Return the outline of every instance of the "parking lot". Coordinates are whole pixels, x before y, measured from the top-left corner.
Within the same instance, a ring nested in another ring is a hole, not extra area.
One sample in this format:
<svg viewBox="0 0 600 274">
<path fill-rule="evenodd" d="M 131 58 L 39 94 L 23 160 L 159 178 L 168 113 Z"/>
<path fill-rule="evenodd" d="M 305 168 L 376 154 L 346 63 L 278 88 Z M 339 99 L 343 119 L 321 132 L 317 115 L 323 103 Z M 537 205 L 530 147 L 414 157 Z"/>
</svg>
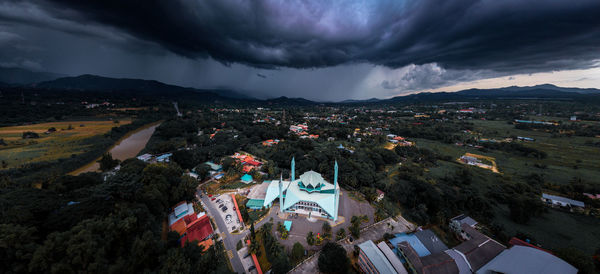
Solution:
<svg viewBox="0 0 600 274">
<path fill-rule="evenodd" d="M 219 213 L 219 217 L 223 220 L 227 227 L 228 233 L 240 228 L 241 223 L 236 212 L 235 205 L 230 194 L 222 194 L 222 195 L 218 195 L 210 197 L 211 202 L 215 208 L 217 208 Z"/>
</svg>

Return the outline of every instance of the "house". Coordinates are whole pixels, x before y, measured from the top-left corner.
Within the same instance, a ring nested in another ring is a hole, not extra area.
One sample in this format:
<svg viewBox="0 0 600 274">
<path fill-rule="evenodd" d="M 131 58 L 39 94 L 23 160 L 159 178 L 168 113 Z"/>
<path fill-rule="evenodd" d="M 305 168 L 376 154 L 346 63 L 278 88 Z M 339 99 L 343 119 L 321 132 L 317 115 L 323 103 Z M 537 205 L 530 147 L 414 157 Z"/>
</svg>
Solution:
<svg viewBox="0 0 600 274">
<path fill-rule="evenodd" d="M 156 161 L 159 162 L 167 162 L 167 164 L 170 160 L 171 155 L 172 157 L 172 153 L 167 153 L 156 157 Z"/>
<path fill-rule="evenodd" d="M 184 174 L 187 175 L 195 179 L 198 179 L 199 175 L 197 173 L 193 172 L 188 172 Z"/>
<path fill-rule="evenodd" d="M 534 138 L 526 137 L 518 136 L 517 139 L 523 141 L 530 141 L 532 142 L 536 140 Z"/>
<path fill-rule="evenodd" d="M 147 162 L 151 160 L 153 156 L 153 155 L 147 153 L 136 157 L 138 159 L 142 161 Z"/>
<path fill-rule="evenodd" d="M 542 193 L 542 201 L 543 201 L 550 205 L 555 206 L 565 207 L 572 208 L 584 208 L 585 206 L 584 202 L 579 201 L 559 196 L 552 195 L 544 193 Z"/>
<path fill-rule="evenodd" d="M 405 235 L 400 238 L 389 242 L 395 242 L 400 255 L 407 263 L 408 268 L 414 273 L 456 273 L 463 274 L 472 273 L 477 270 L 490 261 L 505 249 L 503 245 L 488 237 L 473 228 L 464 222 L 461 227 L 467 237 L 468 240 L 451 249 L 447 249 L 443 243 L 438 243 L 439 239 L 432 233 L 424 233 L 420 235 Z"/>
<path fill-rule="evenodd" d="M 179 233 L 181 237 L 180 240 L 182 247 L 187 242 L 191 242 L 195 240 L 202 244 L 202 246 L 206 246 L 209 243 L 204 241 L 213 233 L 213 229 L 210 223 L 209 217 L 203 212 L 196 214 L 194 211 L 193 204 L 182 201 L 174 207 L 168 217 L 169 225 L 170 230 Z"/>
<path fill-rule="evenodd" d="M 382 191 L 378 189 L 376 189 L 376 201 L 379 202 L 385 197 L 385 192 Z"/>
<path fill-rule="evenodd" d="M 358 263 L 362 271 L 368 274 L 380 274 L 387 274 L 389 273 L 393 274 L 397 273 L 386 257 L 380 249 L 370 240 L 362 243 L 358 245 L 359 249 Z"/>
<path fill-rule="evenodd" d="M 559 258 L 551 254 L 535 248 L 526 246 L 516 245 L 508 249 L 503 251 L 497 256 L 479 269 L 476 273 L 481 274 L 506 273 L 519 273 L 542 274 L 574 274 L 578 272 L 576 268 Z"/>
<path fill-rule="evenodd" d="M 217 173 L 222 171 L 222 165 L 215 164 L 214 162 L 208 161 L 204 163 L 204 164 L 208 165 L 213 173 Z"/>
<path fill-rule="evenodd" d="M 600 199 L 600 194 L 594 194 L 596 195 L 588 193 L 583 193 L 583 195 L 589 198 L 594 200 L 596 199 Z"/>
<path fill-rule="evenodd" d="M 246 184 L 252 183 L 253 181 L 253 180 L 252 176 L 248 174 L 244 174 L 241 178 L 241 181 Z"/>
<path fill-rule="evenodd" d="M 281 141 L 277 139 L 268 139 L 270 140 L 263 141 L 262 144 L 264 146 L 270 146 L 278 144 Z"/>
<path fill-rule="evenodd" d="M 449 225 L 450 229 L 454 232 L 458 234 L 462 234 L 463 233 L 462 228 L 462 224 L 466 224 L 474 229 L 478 222 L 466 215 L 462 214 L 451 219 Z"/>
<path fill-rule="evenodd" d="M 203 246 L 206 248 L 208 243 L 206 241 L 211 239 L 209 237 L 214 231 L 210 222 L 208 215 L 204 215 L 198 218 L 196 215 L 188 215 L 184 220 L 186 224 L 186 229 L 180 240 L 182 248 L 188 242 L 198 241 L 198 245 Z"/>
</svg>

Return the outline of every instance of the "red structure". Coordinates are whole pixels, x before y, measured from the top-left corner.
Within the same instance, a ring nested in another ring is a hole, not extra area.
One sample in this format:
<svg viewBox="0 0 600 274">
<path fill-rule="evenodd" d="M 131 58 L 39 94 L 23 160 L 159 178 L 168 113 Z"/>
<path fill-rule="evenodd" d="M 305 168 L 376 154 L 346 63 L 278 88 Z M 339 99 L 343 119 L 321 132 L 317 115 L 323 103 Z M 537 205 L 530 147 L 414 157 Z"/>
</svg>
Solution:
<svg viewBox="0 0 600 274">
<path fill-rule="evenodd" d="M 237 215 L 241 223 L 243 224 L 243 219 L 241 213 L 239 209 L 239 207 L 235 198 L 235 196 L 236 195 L 232 194 L 231 195 L 236 211 Z"/>
<path fill-rule="evenodd" d="M 207 237 L 213 233 L 213 229 L 210 222 L 208 215 L 205 215 L 199 218 L 196 217 L 196 215 L 189 215 L 182 218 L 185 220 L 187 227 L 185 233 L 181 239 L 181 244 L 183 248 L 186 242 L 191 242 L 195 240 L 199 242 L 204 241 Z"/>
<path fill-rule="evenodd" d="M 255 266 L 258 274 L 263 274 L 263 273 L 258 262 L 258 260 L 255 254 L 251 254 L 252 259 Z M 250 246 L 250 240 L 247 240 L 247 245 Z"/>
<path fill-rule="evenodd" d="M 522 240 L 515 237 L 514 237 L 509 240 L 509 244 L 512 246 L 517 245 L 521 246 L 525 246 L 535 248 L 542 251 L 546 252 L 550 254 L 554 254 L 551 251 L 544 249 L 534 245 Z"/>
</svg>

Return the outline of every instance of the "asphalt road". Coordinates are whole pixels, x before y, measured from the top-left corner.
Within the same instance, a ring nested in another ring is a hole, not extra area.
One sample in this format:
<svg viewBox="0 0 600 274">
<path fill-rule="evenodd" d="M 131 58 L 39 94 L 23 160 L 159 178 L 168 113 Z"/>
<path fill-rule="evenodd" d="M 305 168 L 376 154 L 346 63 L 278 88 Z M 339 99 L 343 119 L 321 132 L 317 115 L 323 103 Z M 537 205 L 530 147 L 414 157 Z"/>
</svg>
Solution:
<svg viewBox="0 0 600 274">
<path fill-rule="evenodd" d="M 215 206 L 205 194 L 198 198 L 202 201 L 204 206 L 210 216 L 215 220 L 217 225 L 227 253 L 228 258 L 229 258 L 233 268 L 236 273 L 245 273 L 246 271 L 243 266 L 240 257 L 239 257 L 236 249 L 236 245 L 238 241 L 244 238 L 246 232 L 239 234 L 230 234 L 225 223 L 219 214 L 218 210 Z"/>
</svg>

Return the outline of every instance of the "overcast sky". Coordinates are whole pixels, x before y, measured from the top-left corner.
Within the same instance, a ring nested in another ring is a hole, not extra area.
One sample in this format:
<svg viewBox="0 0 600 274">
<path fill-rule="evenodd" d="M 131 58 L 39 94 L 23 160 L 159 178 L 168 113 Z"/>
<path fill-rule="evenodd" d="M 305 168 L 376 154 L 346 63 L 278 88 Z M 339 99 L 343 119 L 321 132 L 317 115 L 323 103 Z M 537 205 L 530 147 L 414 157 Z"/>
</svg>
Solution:
<svg viewBox="0 0 600 274">
<path fill-rule="evenodd" d="M 422 91 L 451 91 L 475 87 L 485 88 L 548 83 L 572 87 L 600 87 L 600 0 L 496 0 L 332 1 L 174 0 L 162 1 L 90 0 L 82 1 L 60 0 L 54 1 L 0 0 L 0 67 L 16 67 L 74 75 L 93 74 L 114 77 L 154 79 L 168 83 L 201 88 L 225 87 L 243 91 L 258 97 L 288 96 L 319 100 L 382 98 Z"/>
</svg>

